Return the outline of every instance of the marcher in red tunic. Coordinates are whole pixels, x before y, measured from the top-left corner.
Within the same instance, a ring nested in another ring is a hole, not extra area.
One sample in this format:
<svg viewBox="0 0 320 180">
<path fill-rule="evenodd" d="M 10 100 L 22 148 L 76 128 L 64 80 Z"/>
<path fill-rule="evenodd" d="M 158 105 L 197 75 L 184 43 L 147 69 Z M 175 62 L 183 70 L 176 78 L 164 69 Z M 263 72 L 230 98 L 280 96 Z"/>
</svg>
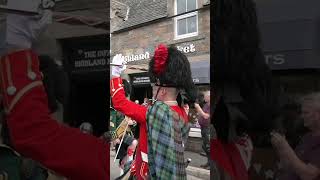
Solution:
<svg viewBox="0 0 320 180">
<path fill-rule="evenodd" d="M 149 139 L 147 130 L 148 126 L 147 121 L 148 109 L 144 106 L 136 104 L 126 99 L 121 78 L 119 77 L 121 73 L 125 68 L 121 68 L 123 61 L 120 57 L 116 55 L 113 60 L 112 73 L 113 77 L 110 82 L 110 88 L 112 100 L 115 109 L 136 120 L 140 124 L 139 139 L 139 143 L 137 149 L 137 154 L 134 162 L 131 169 L 131 174 L 135 176 L 138 180 L 148 178 L 148 174 L 150 177 L 148 163 L 150 159 L 148 157 L 148 137 Z M 174 80 L 169 82 L 166 78 L 166 82 L 162 76 L 163 79 L 159 78 L 156 83 L 159 85 L 153 86 L 153 94 L 154 98 L 165 103 L 175 112 L 181 117 L 185 124 L 189 123 L 188 122 L 188 116 L 184 108 L 177 101 L 178 91 L 176 90 L 180 87 L 182 89 L 184 88 L 179 83 L 175 83 Z M 163 68 L 166 69 L 167 63 L 173 63 L 180 62 L 184 63 L 188 60 L 182 54 L 173 48 L 169 49 L 172 54 L 169 55 L 170 60 L 167 60 L 168 57 L 164 57 L 161 51 L 163 47 L 163 51 L 168 56 L 166 46 L 160 45 L 155 52 L 155 57 L 156 57 L 158 53 L 162 55 L 158 55 L 164 58 Z M 187 69 L 184 73 L 189 73 L 179 80 L 181 83 L 184 79 L 185 84 L 190 85 L 189 83 L 192 82 L 190 70 L 190 65 L 186 64 Z M 167 178 L 170 176 L 170 178 L 174 177 L 180 179 L 186 178 L 186 174 L 179 177 L 173 176 L 168 175 L 168 176 L 160 174 L 159 176 L 150 178 L 160 179 L 166 176 Z M 154 67 L 156 66 L 151 64 L 158 59 L 153 57 L 149 66 L 149 71 L 154 71 Z M 179 69 L 171 69 L 166 71 L 166 73 L 171 70 L 176 72 L 168 72 L 173 74 L 179 71 Z M 181 58 L 175 62 L 174 56 Z"/>
<path fill-rule="evenodd" d="M 121 87 L 123 86 L 121 78 L 113 78 L 110 83 L 111 90 L 112 102 L 114 104 L 114 108 L 122 112 L 126 115 L 136 120 L 140 124 L 139 135 L 139 143 L 136 152 L 137 152 L 134 164 L 135 167 L 132 170 L 138 179 L 145 179 L 147 175 L 148 171 L 148 158 L 147 153 L 148 155 L 147 142 L 147 128 L 146 119 L 147 107 L 140 105 L 126 99 L 124 89 Z M 188 117 L 183 108 L 179 107 L 177 103 L 168 103 L 172 110 L 178 113 L 183 119 L 187 123 L 188 121 Z M 112 88 L 116 90 L 112 93 Z"/>
<path fill-rule="evenodd" d="M 31 50 L 32 40 L 36 39 L 35 35 L 42 29 L 43 22 L 47 23 L 45 18 L 51 15 L 50 14 L 45 14 L 41 20 L 35 17 L 9 14 L 7 18 L 7 25 L 5 43 L 5 47 L 0 47 L 2 54 L 0 61 L 0 86 L 3 93 L 3 101 L 6 112 L 6 117 L 10 131 L 14 148 L 23 155 L 41 163 L 46 167 L 66 177 L 71 180 L 109 180 L 109 144 L 100 139 L 90 135 L 81 133 L 79 129 L 67 127 L 59 124 L 49 114 L 47 98 L 42 82 L 42 76 L 39 70 L 39 62 L 37 54 Z"/>
</svg>

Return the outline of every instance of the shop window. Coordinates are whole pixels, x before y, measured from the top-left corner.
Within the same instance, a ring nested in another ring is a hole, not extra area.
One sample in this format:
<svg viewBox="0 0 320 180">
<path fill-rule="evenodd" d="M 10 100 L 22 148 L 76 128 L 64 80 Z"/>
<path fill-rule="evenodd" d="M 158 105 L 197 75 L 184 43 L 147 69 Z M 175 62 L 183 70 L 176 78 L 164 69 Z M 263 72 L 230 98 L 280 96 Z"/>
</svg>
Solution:
<svg viewBox="0 0 320 180">
<path fill-rule="evenodd" d="M 198 34 L 198 13 L 197 11 L 185 14 L 184 13 L 192 11 L 196 9 L 197 9 L 197 0 L 175 0 L 175 13 L 176 15 L 183 14 L 180 16 L 178 16 L 174 18 L 175 33 L 175 39 L 180 39 L 195 36 L 199 35 Z"/>
</svg>

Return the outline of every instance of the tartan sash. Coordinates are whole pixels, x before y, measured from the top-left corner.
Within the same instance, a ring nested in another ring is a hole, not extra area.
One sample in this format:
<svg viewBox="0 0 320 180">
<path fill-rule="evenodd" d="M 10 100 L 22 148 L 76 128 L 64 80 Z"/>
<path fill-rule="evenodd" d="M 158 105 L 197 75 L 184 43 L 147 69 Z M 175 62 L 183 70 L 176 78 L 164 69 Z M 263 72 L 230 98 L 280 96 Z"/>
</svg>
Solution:
<svg viewBox="0 0 320 180">
<path fill-rule="evenodd" d="M 169 106 L 162 102 L 157 102 L 153 106 L 148 107 L 147 117 L 148 139 L 148 151 L 149 171 L 151 179 L 155 179 L 186 180 L 186 168 L 184 160 L 184 147 L 183 143 L 187 140 L 189 129 L 189 125 L 182 120 L 178 113 L 172 110 Z"/>
</svg>

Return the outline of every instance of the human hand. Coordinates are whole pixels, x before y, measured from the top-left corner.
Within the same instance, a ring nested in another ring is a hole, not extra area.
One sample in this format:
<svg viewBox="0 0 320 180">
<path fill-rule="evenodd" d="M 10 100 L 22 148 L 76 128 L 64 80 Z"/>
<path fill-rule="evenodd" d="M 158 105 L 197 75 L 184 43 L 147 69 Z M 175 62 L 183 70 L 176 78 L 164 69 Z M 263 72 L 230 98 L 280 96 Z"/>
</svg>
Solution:
<svg viewBox="0 0 320 180">
<path fill-rule="evenodd" d="M 130 118 L 126 118 L 128 119 L 126 120 L 129 126 L 130 125 L 134 125 L 135 123 L 135 121 Z"/>
<path fill-rule="evenodd" d="M 126 155 L 122 160 L 119 167 L 122 169 L 124 169 L 126 162 L 127 164 L 128 159 L 128 155 Z"/>
<path fill-rule="evenodd" d="M 15 14 L 11 13 L 7 15 L 5 20 L 2 23 L 0 31 L 2 44 L 1 42 L 0 47 L 2 53 L 8 53 L 8 51 L 12 51 L 18 49 L 31 49 L 32 45 L 39 37 L 41 33 L 45 30 L 48 25 L 52 23 L 52 12 L 49 8 L 41 11 L 39 15 L 27 15 Z"/>
<path fill-rule="evenodd" d="M 197 108 L 201 107 L 200 106 L 198 103 L 194 103 L 194 107 Z"/>
<path fill-rule="evenodd" d="M 276 132 L 272 132 L 270 133 L 271 137 L 271 142 L 273 146 L 278 153 L 278 155 L 282 163 L 286 166 L 290 166 L 290 164 L 294 163 L 295 160 L 297 160 L 296 154 L 295 153 L 284 136 Z"/>
<path fill-rule="evenodd" d="M 210 117 L 211 116 L 207 113 L 204 113 L 203 116 L 204 119 L 209 119 Z"/>
<path fill-rule="evenodd" d="M 190 109 L 188 104 L 185 104 L 183 107 L 187 115 L 189 114 L 189 111 Z"/>
<path fill-rule="evenodd" d="M 121 73 L 126 69 L 126 65 L 124 65 L 124 57 L 120 54 L 118 54 L 114 56 L 112 62 L 110 63 L 112 66 L 111 70 L 112 74 L 112 76 L 116 77 L 120 77 Z"/>
<path fill-rule="evenodd" d="M 118 138 L 114 140 L 114 144 L 119 144 L 120 143 L 120 139 Z"/>
<path fill-rule="evenodd" d="M 282 151 L 287 149 L 291 147 L 290 146 L 287 141 L 285 137 L 285 136 L 282 135 L 276 132 L 272 132 L 270 133 L 271 137 L 271 142 L 274 148 L 276 148 L 276 150 L 278 150 Z"/>
</svg>

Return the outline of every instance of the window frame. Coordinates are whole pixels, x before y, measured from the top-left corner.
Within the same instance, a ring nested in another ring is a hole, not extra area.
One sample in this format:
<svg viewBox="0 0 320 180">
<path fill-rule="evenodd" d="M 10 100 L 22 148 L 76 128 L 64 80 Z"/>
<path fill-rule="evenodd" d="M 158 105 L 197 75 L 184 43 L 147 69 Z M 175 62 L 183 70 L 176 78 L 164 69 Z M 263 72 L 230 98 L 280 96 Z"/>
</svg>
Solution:
<svg viewBox="0 0 320 180">
<path fill-rule="evenodd" d="M 177 40 L 191 37 L 198 36 L 199 28 L 198 11 L 194 11 L 196 12 L 193 12 L 179 16 L 175 17 L 174 20 L 174 40 Z M 178 20 L 184 19 L 195 16 L 196 18 L 196 32 L 188 33 L 180 35 L 178 35 Z M 174 15 L 177 15 L 177 8 L 178 10 L 177 4 L 177 0 L 174 0 Z M 198 9 L 198 0 L 194 0 L 196 1 L 196 9 Z M 186 5 L 187 7 L 187 2 Z"/>
</svg>

